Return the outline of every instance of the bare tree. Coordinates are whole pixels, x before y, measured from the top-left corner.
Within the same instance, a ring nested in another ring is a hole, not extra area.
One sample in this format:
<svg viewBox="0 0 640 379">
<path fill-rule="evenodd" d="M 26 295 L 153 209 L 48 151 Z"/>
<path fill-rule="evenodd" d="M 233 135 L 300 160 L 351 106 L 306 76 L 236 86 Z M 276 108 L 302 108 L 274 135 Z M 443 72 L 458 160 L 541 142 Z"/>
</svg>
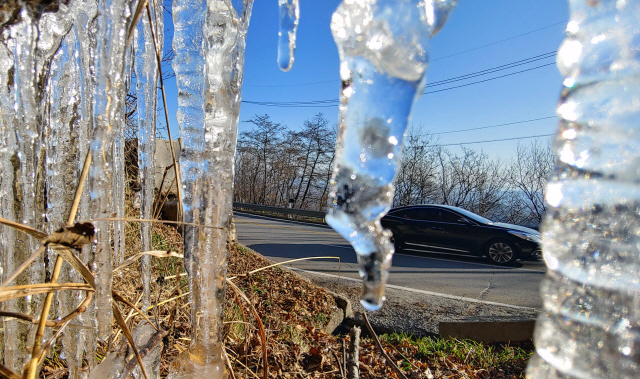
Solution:
<svg viewBox="0 0 640 379">
<path fill-rule="evenodd" d="M 517 222 L 523 224 L 539 225 L 546 211 L 546 207 L 544 199 L 546 185 L 549 176 L 554 166 L 554 159 L 552 150 L 550 144 L 545 145 L 537 141 L 535 141 L 527 146 L 519 144 L 516 149 L 516 157 L 509 168 L 507 175 L 509 183 L 517 193 L 521 204 L 520 205 L 523 211 L 520 218 Z"/>
<path fill-rule="evenodd" d="M 439 148 L 434 143 L 432 136 L 421 134 L 419 129 L 409 133 L 405 138 L 404 146 L 399 171 L 394 183 L 396 190 L 394 198 L 394 206 L 399 206 L 435 202 L 438 197 L 437 191 L 438 187 L 438 167 L 436 159 Z"/>
</svg>

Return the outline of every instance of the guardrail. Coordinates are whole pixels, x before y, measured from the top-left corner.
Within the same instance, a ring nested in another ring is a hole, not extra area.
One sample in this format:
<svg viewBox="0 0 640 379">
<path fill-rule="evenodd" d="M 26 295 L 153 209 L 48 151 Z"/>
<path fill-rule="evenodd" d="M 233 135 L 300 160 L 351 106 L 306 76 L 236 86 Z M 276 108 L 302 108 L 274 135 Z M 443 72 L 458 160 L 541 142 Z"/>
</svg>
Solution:
<svg viewBox="0 0 640 379">
<path fill-rule="evenodd" d="M 292 208 L 284 208 L 272 206 L 266 206 L 253 204 L 241 203 L 233 203 L 233 209 L 236 210 L 249 210 L 249 211 L 289 216 L 293 215 L 306 217 L 308 218 L 321 219 L 324 223 L 325 212 L 319 211 L 314 211 L 302 209 Z"/>
</svg>

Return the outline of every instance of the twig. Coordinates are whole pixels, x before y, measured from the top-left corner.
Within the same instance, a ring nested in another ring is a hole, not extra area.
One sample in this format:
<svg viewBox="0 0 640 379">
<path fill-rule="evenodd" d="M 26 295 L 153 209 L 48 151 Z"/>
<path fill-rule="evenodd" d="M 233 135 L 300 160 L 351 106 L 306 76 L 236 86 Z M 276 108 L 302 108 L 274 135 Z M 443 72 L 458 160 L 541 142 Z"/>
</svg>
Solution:
<svg viewBox="0 0 640 379">
<path fill-rule="evenodd" d="M 0 292 L 0 301 L 4 301 L 25 296 L 43 293 L 52 291 L 54 292 L 62 290 L 70 290 L 93 291 L 94 289 L 86 284 L 76 283 L 38 283 L 40 284 L 25 285 L 19 286 L 7 287 Z"/>
<path fill-rule="evenodd" d="M 9 278 L 0 284 L 0 290 L 4 289 L 7 285 L 20 275 L 38 256 L 44 252 L 47 247 L 43 245 L 34 252 L 27 260 L 23 262 Z"/>
<path fill-rule="evenodd" d="M 225 356 L 226 360 L 227 366 L 231 375 L 232 379 L 236 379 L 235 375 L 231 362 L 227 353 L 226 354 L 226 349 L 223 350 L 223 355 Z"/>
<path fill-rule="evenodd" d="M 129 329 L 127 326 L 125 321 L 121 313 L 119 308 L 115 302 L 112 305 L 113 313 L 115 317 L 117 323 L 123 332 L 133 350 L 142 373 L 145 379 L 149 379 L 144 368 L 141 356 L 135 345 L 133 338 Z"/>
<path fill-rule="evenodd" d="M 175 221 L 148 219 L 124 218 L 103 218 L 99 219 L 88 220 L 90 222 L 107 221 L 115 221 L 138 222 L 147 222 L 152 223 L 171 224 L 186 225 L 195 226 L 200 228 L 211 229 L 223 229 L 225 228 L 206 225 L 202 225 L 197 223 L 190 223 Z"/>
<path fill-rule="evenodd" d="M 342 364 L 337 355 L 335 352 L 336 351 L 332 351 L 334 358 L 336 361 L 337 365 L 339 369 L 340 374 L 342 378 L 345 378 L 345 373 L 343 370 Z"/>
<path fill-rule="evenodd" d="M 340 339 L 342 340 L 342 358 L 343 356 L 342 365 L 342 370 L 345 374 L 344 373 L 343 378 L 346 378 L 347 366 L 347 361 L 346 344 L 344 339 Z"/>
<path fill-rule="evenodd" d="M 139 354 L 141 358 L 144 358 L 158 342 L 162 341 L 162 340 L 168 333 L 168 331 L 162 330 L 158 330 L 146 344 L 140 349 Z M 132 356 L 126 363 L 125 370 L 123 371 L 122 378 L 127 378 L 129 374 L 133 371 L 137 363 L 136 359 Z"/>
<path fill-rule="evenodd" d="M 0 379 L 21 379 L 21 377 L 14 372 L 8 368 L 1 364 L 0 365 Z"/>
<path fill-rule="evenodd" d="M 273 264 L 260 268 L 254 270 L 247 273 L 231 277 L 226 280 L 231 280 L 235 279 L 239 277 L 243 277 L 254 274 L 261 271 L 274 267 L 298 261 L 308 260 L 321 259 L 337 259 L 340 263 L 340 257 L 334 256 L 323 256 L 319 257 L 308 257 L 289 260 Z"/>
<path fill-rule="evenodd" d="M 160 48 L 157 41 L 156 34 L 151 26 L 153 24 L 151 16 L 151 9 L 149 4 L 147 2 L 146 7 L 147 13 L 149 20 L 151 33 L 155 48 L 158 71 L 159 71 L 159 78 L 162 96 L 163 105 L 169 140 L 170 149 L 172 157 L 176 182 L 176 186 L 178 195 L 178 199 L 182 199 L 182 194 L 179 168 L 173 146 L 173 141 L 171 135 L 171 130 L 169 120 L 168 110 L 165 89 L 161 67 L 162 61 L 160 54 Z M 178 200 L 179 212 L 179 220 L 181 220 L 183 213 L 182 202 Z"/>
<path fill-rule="evenodd" d="M 234 361 L 242 366 L 257 379 L 260 379 L 260 377 L 258 376 L 250 369 L 244 364 L 240 361 L 234 357 L 232 356 L 229 357 L 234 360 Z"/>
<path fill-rule="evenodd" d="M 251 302 L 241 290 L 231 281 L 227 279 L 227 282 L 235 292 L 240 294 L 240 295 L 250 307 L 253 313 L 259 328 L 261 338 L 262 342 L 263 360 L 263 379 L 268 379 L 268 374 L 267 345 L 265 329 L 257 311 Z"/>
<path fill-rule="evenodd" d="M 404 379 L 408 379 L 404 374 L 404 372 L 399 368 L 397 366 L 389 356 L 384 349 L 378 337 L 372 327 L 368 319 L 366 312 L 363 313 L 363 314 L 366 325 L 370 333 L 373 337 L 376 343 L 376 344 L 388 363 L 400 377 Z"/>
<path fill-rule="evenodd" d="M 91 301 L 93 297 L 93 292 L 87 290 L 87 296 L 79 306 L 72 312 L 66 316 L 57 321 L 47 321 L 45 326 L 52 327 L 58 327 L 71 320 L 76 317 L 80 313 L 85 312 L 87 306 Z M 29 315 L 13 312 L 0 311 L 0 316 L 14 318 L 23 320 L 28 321 L 36 325 L 39 321 L 37 317 Z"/>
<path fill-rule="evenodd" d="M 131 302 L 123 296 L 118 293 L 119 292 L 113 291 L 112 292 L 112 296 L 114 300 L 117 300 L 124 303 L 130 307 L 134 310 L 141 316 L 158 331 L 159 330 L 148 317 L 145 313 L 140 310 Z"/>
<path fill-rule="evenodd" d="M 65 322 L 62 325 L 56 332 L 42 347 L 40 351 L 40 356 L 38 357 L 38 361 L 40 361 L 44 359 L 47 351 L 51 346 L 56 339 L 61 335 L 63 330 L 67 327 L 71 320 L 72 319 L 70 319 Z"/>
<path fill-rule="evenodd" d="M 361 330 L 357 327 L 352 327 L 350 331 L 350 341 L 349 352 L 347 356 L 347 374 L 349 379 L 359 379 L 359 350 L 360 336 Z"/>
</svg>

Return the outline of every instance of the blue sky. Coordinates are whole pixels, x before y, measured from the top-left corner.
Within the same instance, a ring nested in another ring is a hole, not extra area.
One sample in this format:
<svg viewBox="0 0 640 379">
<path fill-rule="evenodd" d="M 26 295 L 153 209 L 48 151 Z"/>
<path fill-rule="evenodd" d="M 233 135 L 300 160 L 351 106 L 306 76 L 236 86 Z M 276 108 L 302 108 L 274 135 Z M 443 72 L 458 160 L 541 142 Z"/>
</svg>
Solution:
<svg viewBox="0 0 640 379">
<path fill-rule="evenodd" d="M 425 133 L 438 133 L 438 142 L 454 152 L 460 150 L 455 144 L 469 142 L 552 134 L 556 128 L 555 109 L 561 85 L 561 77 L 554 64 L 556 54 L 542 55 L 556 51 L 564 37 L 564 28 L 568 19 L 567 3 L 557 0 L 460 0 L 444 28 L 432 39 L 430 64 L 427 73 L 429 84 L 535 57 L 537 61 L 452 83 L 427 88 L 427 92 L 465 85 L 464 87 L 423 95 L 414 107 L 412 125 Z M 243 100 L 266 102 L 280 102 L 337 99 L 339 94 L 338 55 L 329 27 L 331 15 L 340 2 L 336 0 L 300 0 L 301 5 L 295 64 L 289 73 L 280 72 L 276 62 L 278 22 L 277 0 L 256 0 L 247 39 Z M 293 129 L 300 127 L 304 121 L 321 112 L 335 125 L 338 114 L 337 106 L 296 108 L 269 107 L 243 103 L 240 111 L 240 132 L 250 129 L 251 125 L 244 122 L 256 114 L 269 114 L 274 121 L 282 123 Z M 464 145 L 507 160 L 511 156 L 518 142 L 529 143 L 531 139 Z M 459 130 L 545 118 L 547 119 L 472 131 L 450 133 Z M 175 126 L 175 100 L 170 100 L 170 113 Z M 470 83 L 502 76 L 506 77 L 475 84 Z M 169 88 L 168 96 L 175 99 L 175 88 Z M 541 142 L 551 137 L 540 137 Z"/>
</svg>

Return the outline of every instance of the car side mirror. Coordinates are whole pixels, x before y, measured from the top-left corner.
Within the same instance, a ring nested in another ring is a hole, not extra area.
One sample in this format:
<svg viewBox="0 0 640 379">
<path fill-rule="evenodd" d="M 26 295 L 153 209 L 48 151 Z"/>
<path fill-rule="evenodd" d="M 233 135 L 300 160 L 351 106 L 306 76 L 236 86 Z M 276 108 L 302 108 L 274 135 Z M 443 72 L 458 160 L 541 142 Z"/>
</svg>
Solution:
<svg viewBox="0 0 640 379">
<path fill-rule="evenodd" d="M 471 223 L 468 219 L 464 218 L 459 218 L 458 221 L 459 223 L 466 224 L 471 224 Z"/>
</svg>

